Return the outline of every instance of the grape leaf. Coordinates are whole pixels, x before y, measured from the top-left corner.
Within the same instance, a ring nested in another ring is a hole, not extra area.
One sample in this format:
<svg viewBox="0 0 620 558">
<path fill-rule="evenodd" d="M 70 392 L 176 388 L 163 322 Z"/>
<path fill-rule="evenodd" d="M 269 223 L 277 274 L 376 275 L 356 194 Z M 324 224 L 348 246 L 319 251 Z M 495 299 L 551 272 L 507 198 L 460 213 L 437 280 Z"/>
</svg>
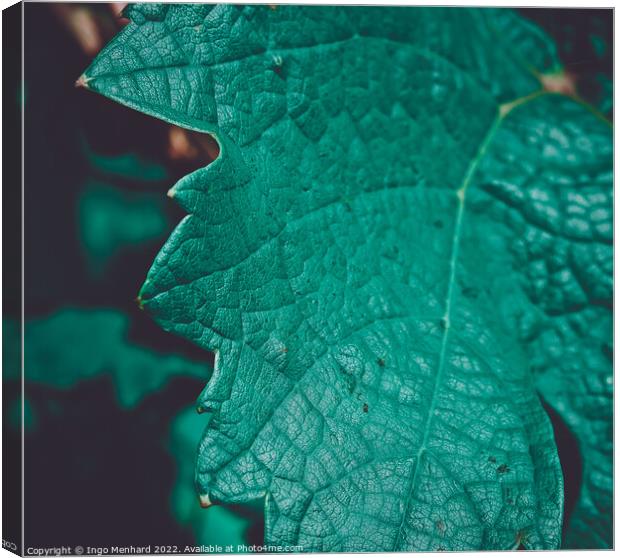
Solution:
<svg viewBox="0 0 620 558">
<path fill-rule="evenodd" d="M 564 325 L 562 343 L 544 347 L 541 340 L 577 311 L 586 325 L 589 311 L 609 295 L 611 136 L 608 124 L 578 100 L 545 91 L 540 84 L 562 84 L 562 75 L 553 44 L 537 29 L 508 10 L 162 5 L 129 6 L 130 23 L 100 54 L 77 82 L 124 104 L 177 125 L 213 135 L 222 150 L 216 162 L 183 178 L 169 193 L 188 213 L 160 252 L 141 291 L 142 304 L 163 327 L 217 352 L 215 373 L 198 400 L 214 414 L 201 441 L 196 477 L 205 502 L 240 502 L 266 497 L 266 543 L 300 545 L 306 550 L 438 550 L 558 547 L 560 540 L 563 495 L 562 478 L 551 426 L 536 395 L 532 370 L 542 379 L 579 332 Z"/>
<path fill-rule="evenodd" d="M 612 458 L 613 430 L 612 314 L 613 272 L 612 149 L 610 128 L 568 100 L 550 97 L 547 104 L 532 104 L 519 121 L 507 122 L 478 170 L 479 188 L 471 190 L 470 205 L 480 227 L 501 227 L 505 230 L 496 237 L 481 238 L 478 247 L 482 255 L 496 250 L 495 260 L 505 259 L 520 276 L 521 289 L 506 287 L 496 299 L 501 312 L 519 333 L 538 387 L 544 398 L 560 415 L 578 439 L 583 463 L 583 480 L 577 507 L 569 521 L 569 529 L 563 546 L 570 548 L 610 548 L 612 544 L 613 463 Z M 500 274 L 502 268 L 487 262 L 482 256 L 475 265 L 489 274 Z M 529 141 L 519 147 L 514 141 L 515 134 L 529 132 Z M 556 101 L 563 101 L 564 107 L 560 111 Z M 505 149 L 506 144 L 514 147 L 509 154 Z"/>
<path fill-rule="evenodd" d="M 72 387 L 78 382 L 100 374 L 108 373 L 112 375 L 120 403 L 127 408 L 138 404 L 144 396 L 163 386 L 173 376 L 189 376 L 206 379 L 210 376 L 210 367 L 206 364 L 192 362 L 175 355 L 160 355 L 130 342 L 127 338 L 129 319 L 125 314 L 112 310 L 90 310 L 64 309 L 46 318 L 33 319 L 26 322 L 24 337 L 25 354 L 24 363 L 26 381 L 42 383 L 66 389 Z"/>
<path fill-rule="evenodd" d="M 583 480 L 577 506 L 570 519 L 563 546 L 567 548 L 604 549 L 613 548 L 613 365 L 611 341 L 613 326 L 612 309 L 585 307 L 561 316 L 545 317 L 536 327 L 532 365 L 540 374 L 537 384 L 543 396 L 564 419 L 578 439 L 583 462 L 582 473 Z M 612 274 L 610 254 L 608 274 Z M 610 228 L 613 219 L 609 216 Z M 540 327 L 544 323 L 547 327 Z"/>
</svg>

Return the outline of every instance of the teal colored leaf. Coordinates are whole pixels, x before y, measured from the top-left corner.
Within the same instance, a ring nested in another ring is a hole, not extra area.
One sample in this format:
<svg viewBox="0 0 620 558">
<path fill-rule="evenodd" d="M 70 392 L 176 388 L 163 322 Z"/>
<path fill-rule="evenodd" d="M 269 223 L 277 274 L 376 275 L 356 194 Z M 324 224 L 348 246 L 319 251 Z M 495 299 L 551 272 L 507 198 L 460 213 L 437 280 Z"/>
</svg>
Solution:
<svg viewBox="0 0 620 558">
<path fill-rule="evenodd" d="M 537 332 L 534 344 L 536 354 L 532 359 L 533 368 L 540 373 L 537 383 L 543 396 L 563 418 L 576 436 L 580 447 L 583 463 L 581 492 L 577 506 L 570 519 L 563 546 L 567 548 L 613 548 L 613 380 L 611 335 L 613 324 L 611 310 L 589 306 L 560 316 L 542 317 L 542 322 L 548 324 L 548 329 Z"/>
<path fill-rule="evenodd" d="M 500 286 L 496 300 L 499 311 L 518 333 L 542 396 L 560 415 L 578 439 L 583 463 L 583 480 L 576 509 L 569 521 L 569 528 L 563 546 L 567 548 L 610 548 L 612 544 L 613 467 L 612 462 L 613 420 L 612 320 L 613 266 L 613 221 L 611 128 L 577 104 L 564 98 L 549 96 L 522 109 L 519 121 L 507 121 L 477 172 L 479 188 L 471 190 L 470 206 L 482 231 L 496 227 L 497 235 L 479 236 L 476 265 L 481 272 L 492 275 Z M 521 146 L 514 143 L 516 134 L 525 133 L 528 139 Z M 486 261 L 491 251 L 495 251 L 494 262 Z M 511 268 L 514 277 L 501 277 Z M 512 145 L 512 153 L 506 154 L 505 145 Z"/>
<path fill-rule="evenodd" d="M 555 548 L 560 544 L 563 484 L 552 428 L 534 389 L 561 359 L 570 360 L 570 330 L 551 348 L 542 342 L 574 313 L 590 325 L 592 308 L 606 311 L 611 295 L 611 133 L 608 125 L 580 101 L 542 90 L 548 74 L 563 79 L 553 44 L 538 30 L 508 10 L 162 5 L 134 5 L 125 12 L 132 21 L 102 52 L 79 80 L 86 87 L 163 120 L 214 136 L 222 149 L 218 160 L 180 180 L 169 193 L 188 212 L 158 256 L 140 293 L 143 305 L 163 327 L 216 352 L 216 367 L 199 403 L 214 414 L 202 438 L 196 477 L 205 502 L 242 502 L 265 497 L 267 544 L 301 545 L 305 550 L 355 551 Z M 598 348 L 612 337 L 607 327 L 594 334 Z"/>
<path fill-rule="evenodd" d="M 111 310 L 81 310 L 65 309 L 45 318 L 27 321 L 25 328 L 25 377 L 27 381 L 42 383 L 64 389 L 69 389 L 79 382 L 103 374 L 111 374 L 121 406 L 130 407 L 137 405 L 143 397 L 161 388 L 174 376 L 190 376 L 207 380 L 211 372 L 208 365 L 189 361 L 179 356 L 158 354 L 147 348 L 140 347 L 127 339 L 129 320 L 123 313 Z"/>
<path fill-rule="evenodd" d="M 164 208 L 164 200 L 154 193 L 136 192 L 128 192 L 94 181 L 87 181 L 78 201 L 78 209 L 79 231 L 84 250 L 84 255 L 93 273 L 97 275 L 102 274 L 112 257 L 125 250 L 137 247 L 147 242 L 164 238 L 169 228 L 168 220 Z"/>
</svg>

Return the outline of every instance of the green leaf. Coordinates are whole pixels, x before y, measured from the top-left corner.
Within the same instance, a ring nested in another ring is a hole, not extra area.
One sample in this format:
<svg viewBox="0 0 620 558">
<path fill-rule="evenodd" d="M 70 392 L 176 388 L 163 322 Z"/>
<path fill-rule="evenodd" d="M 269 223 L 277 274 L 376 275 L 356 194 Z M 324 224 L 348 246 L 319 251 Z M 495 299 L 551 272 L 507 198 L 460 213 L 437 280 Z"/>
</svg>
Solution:
<svg viewBox="0 0 620 558">
<path fill-rule="evenodd" d="M 82 310 L 64 309 L 46 318 L 30 320 L 25 325 L 25 377 L 27 381 L 43 383 L 64 389 L 72 388 L 77 382 L 102 374 L 108 374 L 112 376 L 120 403 L 127 408 L 138 404 L 143 397 L 164 386 L 172 376 L 191 376 L 208 380 L 210 373 L 209 365 L 192 362 L 178 356 L 158 354 L 149 349 L 140 347 L 127 339 L 129 318 L 121 312 L 109 310 Z"/>
<path fill-rule="evenodd" d="M 569 357 L 568 336 L 549 348 L 542 340 L 577 311 L 588 325 L 590 308 L 611 297 L 608 259 L 611 248 L 611 137 L 609 126 L 579 101 L 541 91 L 540 77 L 560 71 L 553 44 L 537 29 L 507 10 L 161 5 L 134 5 L 126 11 L 132 22 L 101 52 L 79 82 L 117 101 L 180 126 L 212 134 L 222 149 L 216 162 L 182 179 L 169 193 L 189 212 L 159 254 L 141 291 L 143 305 L 163 327 L 217 352 L 215 372 L 199 401 L 214 413 L 201 442 L 196 478 L 205 499 L 230 503 L 266 497 L 266 543 L 300 545 L 306 550 L 391 550 L 556 548 L 560 541 L 563 495 L 562 478 L 551 426 L 535 392 L 532 368 L 543 378 L 552 364 Z M 602 326 L 601 333 L 608 342 L 612 333 Z"/>
<path fill-rule="evenodd" d="M 611 343 L 613 327 L 612 309 L 589 306 L 569 311 L 565 314 L 544 319 L 547 327 L 537 334 L 533 352 L 532 365 L 535 371 L 539 372 L 538 385 L 543 396 L 564 419 L 578 439 L 583 462 L 582 475 L 583 479 L 577 506 L 570 519 L 563 546 L 567 548 L 598 548 L 607 549 L 613 547 L 613 351 Z M 607 274 L 611 282 L 612 266 L 611 246 L 609 246 Z M 610 214 L 609 221 L 610 228 L 612 220 Z"/>
<path fill-rule="evenodd" d="M 478 224 L 483 230 L 493 226 L 503 229 L 503 233 L 479 239 L 478 270 L 495 276 L 501 286 L 496 299 L 499 310 L 518 333 L 544 399 L 557 411 L 578 439 L 583 463 L 583 480 L 576 509 L 570 519 L 564 546 L 568 548 L 610 548 L 612 544 L 612 475 L 613 411 L 612 332 L 613 242 L 612 159 L 611 129 L 572 101 L 558 97 L 548 97 L 519 111 L 520 120 L 498 132 L 496 144 L 487 154 L 487 162 L 479 168 L 479 189 L 471 191 L 471 209 L 479 214 Z M 532 133 L 521 147 L 514 143 L 515 133 Z M 484 262 L 490 251 L 495 251 L 496 264 Z M 511 277 L 501 277 L 508 265 L 514 270 Z M 511 154 L 506 154 L 505 145 L 512 145 Z"/>
</svg>

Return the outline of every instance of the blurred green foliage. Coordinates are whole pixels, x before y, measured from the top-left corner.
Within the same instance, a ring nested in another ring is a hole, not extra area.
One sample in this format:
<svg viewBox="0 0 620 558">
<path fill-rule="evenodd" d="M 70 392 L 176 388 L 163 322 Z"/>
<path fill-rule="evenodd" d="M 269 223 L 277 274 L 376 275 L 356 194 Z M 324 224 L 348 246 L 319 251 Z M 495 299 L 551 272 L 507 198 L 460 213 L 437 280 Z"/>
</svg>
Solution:
<svg viewBox="0 0 620 558">
<path fill-rule="evenodd" d="M 9 381 L 18 380 L 20 377 L 20 352 L 21 348 L 20 341 L 21 332 L 17 321 L 9 319 L 3 319 L 2 326 L 2 353 L 3 381 Z"/>
<path fill-rule="evenodd" d="M 208 380 L 211 370 L 207 352 L 202 362 L 139 343 L 129 335 L 135 318 L 123 308 L 127 301 L 119 299 L 118 307 L 62 306 L 50 313 L 27 319 L 25 325 L 25 376 L 29 387 L 39 385 L 60 390 L 75 390 L 82 382 L 103 377 L 111 378 L 120 408 L 129 410 L 138 407 L 147 397 L 164 389 L 172 378 L 197 378 L 202 385 Z M 165 168 L 132 153 L 116 156 L 99 154 L 83 145 L 81 154 L 88 162 L 87 171 L 75 193 L 75 212 L 77 239 L 86 265 L 82 272 L 104 281 L 114 262 L 138 252 L 167 236 L 174 226 L 166 207 L 165 184 L 170 175 Z M 217 507 L 207 510 L 200 508 L 194 483 L 195 458 L 198 444 L 207 420 L 205 415 L 198 415 L 193 406 L 180 413 L 171 425 L 169 438 L 160 440 L 162 447 L 175 462 L 176 478 L 169 501 L 171 514 L 180 525 L 189 529 L 197 545 L 234 545 L 248 544 L 252 528 L 260 527 L 262 516 L 258 508 Z M 3 360 L 9 379 L 18 381 L 20 366 L 18 321 L 3 320 L 4 345 Z M 27 433 L 37 427 L 37 409 L 28 397 L 24 402 L 24 420 Z M 5 414 L 13 429 L 18 429 L 22 410 L 19 400 L 14 399 Z"/>
<path fill-rule="evenodd" d="M 144 182 L 154 182 L 163 181 L 169 178 L 169 174 L 164 166 L 148 160 L 136 153 L 126 153 L 115 155 L 109 155 L 97 153 L 84 141 L 83 144 L 83 150 L 88 161 L 91 167 L 95 173 L 101 173 L 109 176 L 128 180 L 134 180 Z"/>
<path fill-rule="evenodd" d="M 131 544 L 180 544 L 215 541 L 237 544 L 242 537 L 254 537 L 253 543 L 260 543 L 260 515 L 235 508 L 200 509 L 194 486 L 195 448 L 206 420 L 189 407 L 209 377 L 212 355 L 164 332 L 139 310 L 135 298 L 150 262 L 183 214 L 164 194 L 182 173 L 179 166 L 201 163 L 172 161 L 168 156 L 169 127 L 76 89 L 73 84 L 89 58 L 56 16 L 53 3 L 25 5 L 24 71 L 4 87 L 19 109 L 22 88 L 27 94 L 24 146 L 28 162 L 25 168 L 25 332 L 26 336 L 25 471 L 26 522 L 32 546 Z M 2 412 L 14 435 L 21 419 L 19 297 L 16 292 L 13 312 L 3 323 L 4 389 L 10 400 Z M 186 420 L 174 425 L 175 441 L 171 440 L 171 420 L 184 408 Z M 98 496 L 95 506 L 83 496 L 95 486 Z M 111 18 L 108 6 L 83 5 Z"/>
<path fill-rule="evenodd" d="M 85 256 L 93 273 L 100 274 L 104 272 L 111 259 L 118 253 L 136 247 L 143 243 L 164 237 L 166 232 L 170 230 L 171 226 L 163 210 L 163 198 L 161 194 L 140 192 L 122 191 L 105 184 L 88 180 L 78 200 L 79 230 L 83 245 Z"/>
<path fill-rule="evenodd" d="M 94 310 L 64 309 L 47 318 L 27 321 L 25 328 L 25 374 L 29 382 L 37 382 L 64 389 L 74 387 L 77 382 L 105 373 L 112 377 L 120 404 L 124 407 L 132 407 L 138 404 L 143 397 L 161 388 L 174 376 L 194 376 L 206 382 L 210 374 L 210 367 L 205 363 L 192 362 L 175 355 L 160 354 L 128 342 L 129 317 L 115 310 Z"/>
</svg>

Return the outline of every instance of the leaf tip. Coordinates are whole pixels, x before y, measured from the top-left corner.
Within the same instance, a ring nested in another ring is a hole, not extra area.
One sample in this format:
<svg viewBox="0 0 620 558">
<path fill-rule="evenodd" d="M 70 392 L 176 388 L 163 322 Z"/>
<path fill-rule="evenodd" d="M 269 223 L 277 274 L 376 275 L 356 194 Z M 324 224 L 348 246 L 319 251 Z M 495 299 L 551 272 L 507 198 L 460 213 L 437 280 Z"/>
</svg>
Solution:
<svg viewBox="0 0 620 558">
<path fill-rule="evenodd" d="M 135 302 L 137 303 L 138 307 L 140 310 L 144 310 L 144 302 L 141 296 L 140 295 L 135 298 Z"/>
<path fill-rule="evenodd" d="M 117 19 L 128 20 L 130 19 L 129 13 L 130 11 L 130 6 L 128 3 L 120 2 L 113 2 L 112 8 L 114 12 Z"/>
<path fill-rule="evenodd" d="M 205 509 L 206 509 L 214 505 L 210 498 L 208 494 L 200 494 L 199 497 L 200 506 Z"/>
<path fill-rule="evenodd" d="M 175 196 L 175 188 L 173 187 L 167 191 L 167 196 L 171 199 L 173 199 Z"/>
<path fill-rule="evenodd" d="M 561 70 L 561 71 L 545 74 L 541 74 L 539 77 L 543 89 L 548 92 L 561 94 L 569 96 L 574 96 L 577 94 L 576 79 L 572 73 Z"/>
<path fill-rule="evenodd" d="M 89 78 L 84 74 L 82 74 L 75 82 L 75 87 L 78 88 L 82 87 L 88 89 L 88 82 L 93 78 Z"/>
</svg>

